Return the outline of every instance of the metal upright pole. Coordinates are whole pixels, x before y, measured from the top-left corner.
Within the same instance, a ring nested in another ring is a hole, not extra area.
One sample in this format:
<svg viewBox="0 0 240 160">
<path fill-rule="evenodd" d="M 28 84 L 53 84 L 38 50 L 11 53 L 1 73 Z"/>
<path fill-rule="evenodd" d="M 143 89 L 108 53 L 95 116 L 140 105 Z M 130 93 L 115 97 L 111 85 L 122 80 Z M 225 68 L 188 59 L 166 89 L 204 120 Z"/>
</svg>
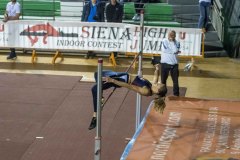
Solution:
<svg viewBox="0 0 240 160">
<path fill-rule="evenodd" d="M 96 130 L 95 145 L 94 160 L 100 160 L 101 158 L 101 107 L 102 91 L 102 72 L 103 60 L 104 59 L 100 58 L 98 60 L 98 71 L 97 88 L 97 126 Z"/>
<path fill-rule="evenodd" d="M 144 12 L 145 11 L 141 10 L 140 25 L 140 32 L 139 51 L 140 49 L 139 54 L 139 61 L 138 72 L 138 76 L 142 77 L 142 61 L 143 45 L 143 37 L 144 21 Z M 141 119 L 141 102 L 142 98 L 140 94 L 138 93 L 137 92 L 136 105 L 136 125 L 135 129 L 136 131 L 140 123 Z"/>
<path fill-rule="evenodd" d="M 53 20 L 55 20 L 55 8 L 56 10 L 55 5 L 55 0 L 53 0 L 53 15 L 52 13 L 53 17 Z"/>
</svg>

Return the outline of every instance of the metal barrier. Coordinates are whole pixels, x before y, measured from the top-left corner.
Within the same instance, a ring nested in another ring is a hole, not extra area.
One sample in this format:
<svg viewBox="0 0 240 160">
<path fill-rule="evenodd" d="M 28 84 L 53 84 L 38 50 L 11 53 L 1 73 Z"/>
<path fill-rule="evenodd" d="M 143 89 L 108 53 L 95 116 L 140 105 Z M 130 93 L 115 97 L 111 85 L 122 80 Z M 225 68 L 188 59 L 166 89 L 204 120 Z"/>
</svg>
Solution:
<svg viewBox="0 0 240 160">
<path fill-rule="evenodd" d="M 222 4 L 223 2 L 219 0 L 215 0 L 214 3 L 212 12 L 211 17 L 212 19 L 212 23 L 218 34 L 220 39 L 223 43 L 224 44 L 224 48 L 227 50 L 230 57 L 236 58 L 239 53 L 240 32 L 240 18 L 238 14 L 240 13 L 238 13 L 240 6 L 240 2 L 235 0 L 227 2 L 224 2 L 224 4 Z"/>
</svg>

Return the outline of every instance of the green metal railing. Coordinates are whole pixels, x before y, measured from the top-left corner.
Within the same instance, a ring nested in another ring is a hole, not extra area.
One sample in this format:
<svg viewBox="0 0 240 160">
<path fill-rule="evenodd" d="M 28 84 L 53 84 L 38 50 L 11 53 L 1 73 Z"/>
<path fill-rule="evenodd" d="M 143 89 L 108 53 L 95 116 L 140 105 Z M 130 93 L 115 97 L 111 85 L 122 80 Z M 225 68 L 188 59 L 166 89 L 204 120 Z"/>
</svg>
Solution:
<svg viewBox="0 0 240 160">
<path fill-rule="evenodd" d="M 240 24 L 239 13 L 237 13 L 238 9 L 239 9 L 240 5 L 237 1 L 238 0 L 232 0 L 227 3 L 224 1 L 219 0 L 215 0 L 214 3 L 211 18 L 212 16 L 212 23 L 217 32 L 220 39 L 223 43 L 224 44 L 224 48 L 228 51 L 229 56 L 235 58 L 240 57 L 240 52 L 239 47 L 240 49 Z"/>
</svg>

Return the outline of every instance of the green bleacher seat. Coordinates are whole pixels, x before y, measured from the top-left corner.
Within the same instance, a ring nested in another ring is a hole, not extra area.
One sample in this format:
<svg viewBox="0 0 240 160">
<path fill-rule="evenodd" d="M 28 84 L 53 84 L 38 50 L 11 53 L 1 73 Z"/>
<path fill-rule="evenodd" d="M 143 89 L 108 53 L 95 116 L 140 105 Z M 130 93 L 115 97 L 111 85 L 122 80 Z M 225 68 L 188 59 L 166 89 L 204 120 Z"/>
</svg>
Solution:
<svg viewBox="0 0 240 160">
<path fill-rule="evenodd" d="M 154 26 L 173 27 L 179 27 L 182 25 L 179 23 L 174 21 L 173 11 L 173 7 L 167 3 L 146 3 L 144 6 L 144 25 L 147 26 Z M 126 23 L 139 25 L 139 22 L 137 21 L 133 21 L 132 18 L 134 16 L 135 12 L 134 2 L 126 2 L 124 5 L 124 14 L 123 23 Z"/>
<path fill-rule="evenodd" d="M 0 2 L 1 8 L 3 5 L 5 9 L 7 3 L 11 1 L 8 0 L 1 0 Z"/>
<path fill-rule="evenodd" d="M 172 5 L 170 5 L 166 3 L 147 3 L 144 5 L 145 15 L 144 19 L 148 21 L 172 21 L 174 20 L 173 15 L 173 9 Z"/>
<path fill-rule="evenodd" d="M 10 1 L 9 0 L 0 0 L 0 12 L 2 13 L 0 13 L 2 16 L 5 12 L 7 3 Z"/>
<path fill-rule="evenodd" d="M 124 18 L 122 19 L 129 20 L 127 19 L 132 19 L 136 12 L 135 11 L 134 2 L 128 2 L 124 3 Z"/>
<path fill-rule="evenodd" d="M 61 5 L 60 4 L 60 0 L 47 0 L 49 1 L 43 0 L 18 0 L 18 1 L 21 5 L 21 17 L 23 17 L 23 20 L 25 16 L 30 16 L 43 17 L 47 17 L 60 16 Z M 8 0 L 1 0 L 0 3 L 0 11 L 3 16 L 4 13 L 6 8 L 6 4 L 10 1 Z"/>
<path fill-rule="evenodd" d="M 23 16 L 58 16 L 60 15 L 58 11 L 60 10 L 60 1 L 44 1 L 28 0 L 24 0 L 21 5 L 22 5 L 22 10 Z"/>
<path fill-rule="evenodd" d="M 144 19 L 148 21 L 172 21 L 173 19 L 173 9 L 172 5 L 170 5 L 166 3 L 147 3 L 144 5 L 144 9 L 145 15 Z M 126 2 L 124 5 L 124 20 L 128 20 L 132 19 L 132 18 L 136 12 L 135 11 L 134 2 Z"/>
</svg>

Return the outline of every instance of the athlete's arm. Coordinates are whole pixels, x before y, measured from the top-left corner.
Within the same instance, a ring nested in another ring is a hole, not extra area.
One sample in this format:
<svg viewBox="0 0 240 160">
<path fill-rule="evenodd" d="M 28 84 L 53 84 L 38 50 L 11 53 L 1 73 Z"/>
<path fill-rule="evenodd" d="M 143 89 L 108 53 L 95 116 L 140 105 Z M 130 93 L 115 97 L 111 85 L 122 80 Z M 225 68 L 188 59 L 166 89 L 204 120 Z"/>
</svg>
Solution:
<svg viewBox="0 0 240 160">
<path fill-rule="evenodd" d="M 140 94 L 144 96 L 150 96 L 151 92 L 150 89 L 145 86 L 144 87 L 140 87 L 133 85 L 123 82 L 113 79 L 109 77 L 107 77 L 105 78 L 106 82 L 108 82 L 113 83 L 121 87 L 124 87 L 139 93 Z"/>
<path fill-rule="evenodd" d="M 160 72 L 159 68 L 159 64 L 155 64 L 154 66 L 155 68 L 153 80 L 153 84 L 157 84 L 159 79 L 159 72 Z"/>
</svg>

